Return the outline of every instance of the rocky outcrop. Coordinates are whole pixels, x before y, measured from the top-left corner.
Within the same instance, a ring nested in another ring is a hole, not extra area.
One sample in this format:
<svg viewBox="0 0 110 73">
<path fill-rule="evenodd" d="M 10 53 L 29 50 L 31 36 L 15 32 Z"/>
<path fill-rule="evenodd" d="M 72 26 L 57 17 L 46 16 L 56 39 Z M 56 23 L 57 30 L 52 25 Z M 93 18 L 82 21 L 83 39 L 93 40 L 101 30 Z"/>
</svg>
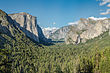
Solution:
<svg viewBox="0 0 110 73">
<path fill-rule="evenodd" d="M 45 36 L 45 37 L 49 39 L 49 35 L 50 36 L 59 28 L 54 27 L 50 28 L 52 27 L 48 27 L 46 28 L 42 28 L 43 32 Z"/>
<path fill-rule="evenodd" d="M 22 13 L 10 14 L 8 15 L 14 20 L 14 24 L 16 24 L 27 36 L 35 41 L 40 42 L 42 38 L 43 43 L 45 41 L 47 41 L 47 40 L 44 35 L 43 36 L 42 30 L 39 26 L 38 24 L 37 26 L 37 22 L 36 17 L 31 15 L 27 13 L 21 12 Z"/>
<path fill-rule="evenodd" d="M 77 40 L 78 42 L 79 40 L 78 44 L 79 43 L 83 42 L 81 43 L 88 41 L 86 40 L 92 39 L 99 36 L 103 33 L 109 30 L 110 23 L 110 19 L 106 18 L 102 19 L 97 19 L 97 20 L 92 18 L 84 19 L 82 17 L 78 23 L 77 28 L 76 26 L 77 30 L 76 29 L 77 33 L 76 34 L 74 30 L 70 30 L 67 35 L 66 38 L 65 42 L 68 44 L 74 43 L 73 44 L 77 43 Z M 72 41 L 69 40 L 70 38 L 71 40 Z M 73 27 L 72 29 L 74 29 Z"/>
<path fill-rule="evenodd" d="M 76 44 L 80 43 L 80 36 L 78 32 L 80 32 L 78 28 L 76 27 L 78 26 L 71 26 L 70 30 L 68 31 L 65 37 L 65 40 L 66 44 Z M 72 37 L 72 38 L 71 39 L 71 37 Z"/>
<path fill-rule="evenodd" d="M 66 26 L 56 30 L 56 31 L 49 35 L 49 38 L 53 40 L 54 41 L 64 41 L 65 39 L 65 37 L 68 31 L 70 30 L 71 26 L 70 24 L 70 26 Z"/>
<path fill-rule="evenodd" d="M 13 21 L 4 11 L 0 10 L 0 33 L 2 34 L 3 33 L 11 37 L 13 37 L 15 33 L 14 31 L 13 33 L 14 29 L 12 28 L 15 28 L 15 25 L 13 25 Z"/>
<path fill-rule="evenodd" d="M 10 43 L 5 41 L 11 40 L 10 39 L 15 41 L 21 39 L 21 41 L 24 36 L 25 38 L 25 34 L 16 26 L 17 25 L 13 23 L 15 22 L 10 18 L 12 17 L 8 16 L 9 15 L 4 12 L 5 11 L 0 10 L 0 45 L 3 46 L 4 43 Z M 18 37 L 19 37 L 19 38 L 18 39 Z M 2 47 L 2 48 L 3 48 L 4 47 Z"/>
</svg>

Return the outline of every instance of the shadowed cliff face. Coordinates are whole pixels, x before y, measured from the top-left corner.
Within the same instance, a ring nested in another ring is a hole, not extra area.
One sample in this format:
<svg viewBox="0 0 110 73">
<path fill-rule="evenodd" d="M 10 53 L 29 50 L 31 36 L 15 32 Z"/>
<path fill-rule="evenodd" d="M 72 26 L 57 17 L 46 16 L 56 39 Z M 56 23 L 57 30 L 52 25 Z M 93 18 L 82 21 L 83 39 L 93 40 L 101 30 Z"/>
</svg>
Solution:
<svg viewBox="0 0 110 73">
<path fill-rule="evenodd" d="M 23 38 L 24 36 L 24 35 L 20 29 L 15 26 L 17 25 L 14 25 L 13 21 L 6 13 L 1 10 L 0 11 L 0 46 L 1 44 L 0 49 L 4 48 L 3 47 L 4 43 L 9 43 L 5 37 L 9 37 L 14 40 L 15 40 L 15 39 L 17 35 L 18 32 L 20 37 L 22 35 Z"/>
<path fill-rule="evenodd" d="M 30 15 L 27 13 L 21 12 L 23 13 L 9 14 L 9 16 L 14 20 L 14 24 L 16 24 L 27 36 L 35 41 L 40 42 L 41 42 L 41 38 L 42 40 L 42 42 L 46 42 L 49 40 L 47 40 L 42 32 L 42 29 L 37 25 L 37 21 L 35 16 Z"/>
<path fill-rule="evenodd" d="M 11 37 L 15 37 L 14 36 L 16 29 L 12 29 L 15 28 L 17 27 L 14 25 L 13 26 L 13 21 L 6 13 L 1 10 L 0 11 L 0 33 L 2 34 L 3 33 Z M 20 32 L 19 28 L 18 31 L 19 32 Z"/>
</svg>

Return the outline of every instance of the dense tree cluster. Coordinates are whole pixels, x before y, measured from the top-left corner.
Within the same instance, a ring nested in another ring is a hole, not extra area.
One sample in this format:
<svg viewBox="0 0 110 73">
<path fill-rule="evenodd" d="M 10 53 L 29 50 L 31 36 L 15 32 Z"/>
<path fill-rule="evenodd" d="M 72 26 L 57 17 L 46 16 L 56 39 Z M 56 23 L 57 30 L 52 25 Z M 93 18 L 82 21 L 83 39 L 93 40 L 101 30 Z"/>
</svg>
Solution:
<svg viewBox="0 0 110 73">
<path fill-rule="evenodd" d="M 34 42 L 30 39 L 14 24 L 13 25 L 13 20 L 10 19 L 6 13 L 0 10 L 0 73 L 110 73 L 110 37 L 108 34 L 108 32 L 106 32 L 98 37 L 87 41 L 86 43 L 81 43 L 77 45 L 71 45 L 73 44 L 67 45 L 63 43 L 58 43 L 54 45 L 48 46 L 41 45 L 36 42 L 36 43 Z"/>
<path fill-rule="evenodd" d="M 39 45 L 32 42 L 32 41 L 22 34 L 16 33 L 15 36 L 17 37 L 13 38 L 11 37 L 6 34 L 0 34 L 0 72 L 3 73 L 106 73 L 110 73 L 110 40 L 110 36 L 108 36 L 108 32 L 105 33 L 94 39 L 92 39 L 83 44 L 84 43 L 82 43 L 78 45 L 67 45 L 63 43 L 59 43 L 55 45 L 47 46 Z"/>
</svg>

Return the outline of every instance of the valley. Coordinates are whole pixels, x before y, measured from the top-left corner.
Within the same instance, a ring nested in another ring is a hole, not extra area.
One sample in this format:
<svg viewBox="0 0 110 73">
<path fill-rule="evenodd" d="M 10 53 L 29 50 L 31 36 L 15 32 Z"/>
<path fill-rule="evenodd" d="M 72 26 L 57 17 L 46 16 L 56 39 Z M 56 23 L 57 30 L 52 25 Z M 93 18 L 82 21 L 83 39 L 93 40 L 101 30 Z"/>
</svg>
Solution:
<svg viewBox="0 0 110 73">
<path fill-rule="evenodd" d="M 42 30 L 39 25 L 37 25 L 35 17 L 34 18 L 34 20 L 30 19 L 33 18 L 32 16 L 26 13 L 15 14 L 9 15 L 3 11 L 1 9 L 0 11 L 0 73 L 110 73 L 110 69 L 109 71 L 110 65 L 110 45 L 109 24 L 110 20 L 109 19 L 99 20 L 98 21 L 91 19 L 81 19 L 78 25 L 79 26 L 73 25 L 65 26 L 59 29 L 52 33 L 52 36 L 48 39 L 45 37 Z M 52 43 L 49 39 L 53 39 L 53 41 L 65 41 L 65 42 L 61 43 Z M 84 42 L 78 42 L 78 35 L 80 35 L 79 40 L 87 40 Z M 89 28 L 87 29 L 85 31 L 85 28 Z M 71 39 L 67 40 L 69 37 Z M 67 38 L 66 41 L 65 38 Z M 32 23 L 34 24 L 29 24 Z M 83 27 L 78 27 L 81 26 Z M 100 27 L 102 28 L 97 28 Z M 95 31 L 96 33 L 93 32 Z"/>
</svg>

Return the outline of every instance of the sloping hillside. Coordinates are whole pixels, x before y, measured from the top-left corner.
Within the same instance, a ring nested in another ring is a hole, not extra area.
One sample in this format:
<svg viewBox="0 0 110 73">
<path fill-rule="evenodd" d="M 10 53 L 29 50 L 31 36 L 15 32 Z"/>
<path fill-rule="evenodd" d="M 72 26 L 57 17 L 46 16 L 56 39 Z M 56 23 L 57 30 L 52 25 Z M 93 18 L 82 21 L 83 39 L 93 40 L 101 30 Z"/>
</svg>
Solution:
<svg viewBox="0 0 110 73">
<path fill-rule="evenodd" d="M 37 53 L 37 50 L 36 52 L 34 51 L 38 49 L 36 48 L 40 48 L 40 44 L 39 47 L 37 43 L 36 44 L 34 43 L 28 38 L 26 36 L 13 22 L 13 21 L 6 13 L 1 10 L 0 11 L 0 72 L 3 73 L 24 73 L 28 72 L 28 73 L 32 72 L 36 72 L 36 68 L 35 61 L 37 60 L 36 58 L 37 56 L 33 54 Z"/>
<path fill-rule="evenodd" d="M 9 14 L 7 15 L 11 17 L 15 25 L 19 27 L 18 28 L 22 30 L 26 35 L 27 36 L 37 42 L 44 44 L 50 41 L 48 41 L 48 40 L 44 35 L 41 28 L 40 27 L 37 23 L 37 17 L 36 17 L 24 12 L 20 12 L 22 13 Z"/>
</svg>

